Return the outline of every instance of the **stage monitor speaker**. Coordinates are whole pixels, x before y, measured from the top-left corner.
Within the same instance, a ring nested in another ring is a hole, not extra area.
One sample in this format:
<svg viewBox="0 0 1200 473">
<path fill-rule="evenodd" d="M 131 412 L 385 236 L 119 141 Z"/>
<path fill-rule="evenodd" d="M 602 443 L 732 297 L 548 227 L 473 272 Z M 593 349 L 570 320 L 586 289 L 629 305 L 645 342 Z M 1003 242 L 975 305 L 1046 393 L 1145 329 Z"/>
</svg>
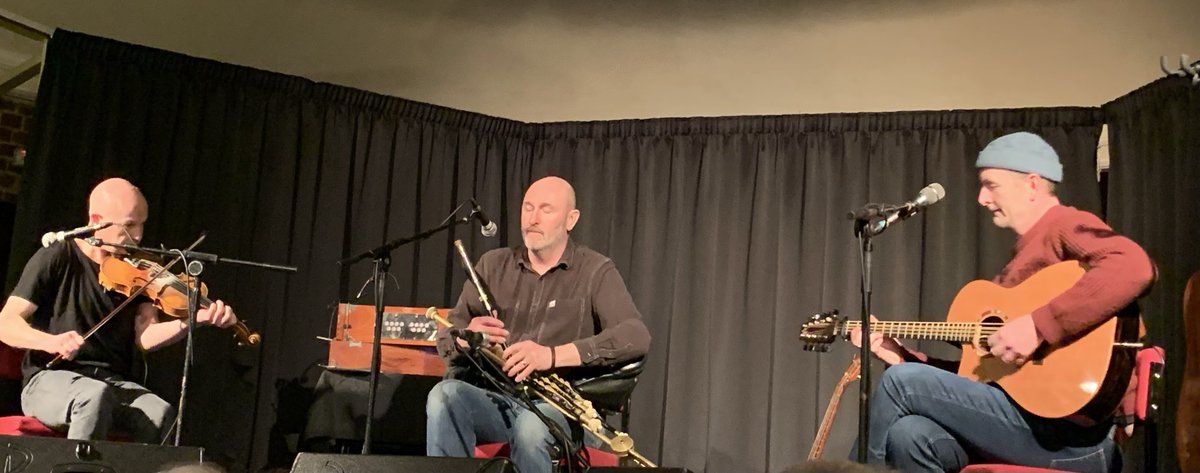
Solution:
<svg viewBox="0 0 1200 473">
<path fill-rule="evenodd" d="M 91 473 L 158 473 L 176 465 L 199 464 L 203 461 L 203 449 L 195 447 L 179 447 L 103 441 L 84 441 L 45 437 L 0 435 L 0 471 L 7 473 L 27 472 L 32 473 L 61 473 L 68 472 Z"/>
<path fill-rule="evenodd" d="M 291 473 L 471 473 L 516 473 L 515 469 L 507 458 L 480 459 L 412 456 L 362 455 L 299 453 L 293 465 Z"/>
</svg>

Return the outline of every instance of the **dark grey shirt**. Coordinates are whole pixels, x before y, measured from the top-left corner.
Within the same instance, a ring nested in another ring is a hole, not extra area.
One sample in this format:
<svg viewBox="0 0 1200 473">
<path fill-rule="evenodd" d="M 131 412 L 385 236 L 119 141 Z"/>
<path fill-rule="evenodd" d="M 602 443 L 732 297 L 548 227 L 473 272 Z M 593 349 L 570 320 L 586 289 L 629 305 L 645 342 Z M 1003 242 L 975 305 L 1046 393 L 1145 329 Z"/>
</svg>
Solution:
<svg viewBox="0 0 1200 473">
<path fill-rule="evenodd" d="M 474 269 L 492 294 L 501 319 L 510 333 L 508 344 L 529 340 L 550 347 L 572 342 L 578 349 L 584 366 L 609 365 L 643 356 L 647 353 L 651 337 L 618 271 L 610 259 L 586 247 L 569 240 L 560 262 L 543 275 L 539 275 L 532 269 L 525 246 L 495 249 L 484 254 Z M 457 327 L 466 328 L 472 317 L 487 315 L 474 286 L 467 280 L 456 306 L 449 312 L 449 319 Z M 439 353 L 448 361 L 458 354 L 446 332 L 441 330 L 438 340 Z"/>
</svg>

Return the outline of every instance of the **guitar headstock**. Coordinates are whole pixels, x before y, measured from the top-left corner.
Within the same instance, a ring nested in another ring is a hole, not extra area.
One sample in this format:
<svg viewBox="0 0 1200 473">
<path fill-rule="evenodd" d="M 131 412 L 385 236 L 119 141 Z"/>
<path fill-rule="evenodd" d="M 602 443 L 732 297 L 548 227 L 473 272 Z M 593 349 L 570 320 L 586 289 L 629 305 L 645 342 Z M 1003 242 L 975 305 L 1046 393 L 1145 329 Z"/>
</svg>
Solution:
<svg viewBox="0 0 1200 473">
<path fill-rule="evenodd" d="M 836 329 L 841 319 L 839 312 L 835 310 L 825 312 L 814 315 L 802 326 L 800 333 L 799 338 L 804 344 L 805 351 L 815 351 L 824 352 L 828 350 L 829 345 L 837 339 Z"/>
</svg>

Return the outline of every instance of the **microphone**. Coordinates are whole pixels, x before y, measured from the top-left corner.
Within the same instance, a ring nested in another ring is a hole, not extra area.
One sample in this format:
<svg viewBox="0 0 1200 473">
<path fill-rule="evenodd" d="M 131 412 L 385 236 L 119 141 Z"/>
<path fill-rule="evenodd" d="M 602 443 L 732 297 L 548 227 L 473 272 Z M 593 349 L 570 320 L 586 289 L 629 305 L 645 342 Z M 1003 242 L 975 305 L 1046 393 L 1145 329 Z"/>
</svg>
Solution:
<svg viewBox="0 0 1200 473">
<path fill-rule="evenodd" d="M 916 214 L 919 210 L 932 205 L 940 201 L 945 195 L 945 191 L 942 185 L 938 183 L 932 183 L 920 190 L 918 196 L 914 199 L 901 205 L 903 207 L 902 212 L 907 213 L 900 218 L 907 218 Z"/>
<path fill-rule="evenodd" d="M 876 236 L 883 232 L 892 224 L 898 221 L 906 219 L 915 215 L 923 209 L 940 201 L 945 195 L 944 187 L 938 183 L 932 183 L 920 190 L 917 197 L 912 200 L 899 205 L 881 209 L 880 214 L 870 217 L 864 231 L 869 236 Z"/>
<path fill-rule="evenodd" d="M 933 183 L 920 190 L 917 198 L 899 205 L 890 205 L 871 203 L 853 211 L 847 213 L 847 218 L 853 220 L 867 220 L 877 216 L 898 210 L 903 210 L 914 213 L 918 210 L 938 202 L 945 194 L 944 188 L 938 183 Z M 907 215 L 902 218 L 906 218 L 912 215 Z"/>
<path fill-rule="evenodd" d="M 42 236 L 41 241 L 43 247 L 47 247 L 56 242 L 60 242 L 82 236 L 90 235 L 95 232 L 113 225 L 111 221 L 80 227 L 66 231 L 52 232 L 47 232 Z"/>
<path fill-rule="evenodd" d="M 481 234 L 486 237 L 495 237 L 498 228 L 495 222 L 488 218 L 476 201 L 472 198 L 471 200 L 472 206 L 471 214 L 478 220 L 481 225 Z"/>
</svg>

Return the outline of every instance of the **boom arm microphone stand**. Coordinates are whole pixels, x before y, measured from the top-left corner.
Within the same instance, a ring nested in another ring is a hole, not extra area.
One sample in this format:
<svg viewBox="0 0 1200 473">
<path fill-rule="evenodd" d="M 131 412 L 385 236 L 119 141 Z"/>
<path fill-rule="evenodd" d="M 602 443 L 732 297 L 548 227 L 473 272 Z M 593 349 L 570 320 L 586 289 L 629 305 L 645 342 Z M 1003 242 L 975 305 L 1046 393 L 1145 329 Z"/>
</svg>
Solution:
<svg viewBox="0 0 1200 473">
<path fill-rule="evenodd" d="M 90 238 L 86 240 L 95 246 L 104 246 L 123 249 L 130 252 L 148 253 L 168 257 L 178 257 L 184 261 L 186 272 L 190 277 L 192 286 L 188 292 L 188 317 L 185 356 L 182 374 L 180 396 L 176 413 L 174 445 L 180 446 L 183 427 L 183 418 L 187 399 L 188 381 L 191 367 L 194 363 L 194 333 L 196 325 L 196 313 L 198 309 L 201 284 L 201 276 L 205 262 L 213 264 L 222 263 L 253 267 L 283 272 L 294 273 L 299 269 L 292 266 L 279 265 L 225 258 L 215 254 L 190 251 L 204 239 L 203 234 L 198 240 L 186 249 L 159 249 L 115 243 L 105 242 L 95 238 Z"/>
<path fill-rule="evenodd" d="M 859 418 L 858 433 L 857 458 L 860 463 L 866 463 L 870 419 L 869 400 L 871 385 L 870 352 L 870 324 L 872 289 L 872 264 L 873 238 L 881 234 L 894 223 L 915 215 L 922 209 L 939 201 L 945 194 L 943 186 L 934 182 L 921 190 L 917 198 L 912 201 L 899 205 L 869 204 L 847 215 L 854 220 L 854 232 L 860 244 L 862 270 L 861 289 L 861 331 L 859 357 L 863 364 L 860 375 Z"/>
<path fill-rule="evenodd" d="M 879 222 L 887 217 L 875 215 L 864 218 L 856 218 L 854 225 L 854 231 L 859 243 L 862 267 L 861 278 L 861 332 L 859 356 L 864 366 L 860 371 L 859 389 L 859 412 L 857 458 L 858 463 L 866 463 L 870 416 L 869 403 L 871 384 L 870 355 L 870 324 L 872 285 L 872 254 L 873 248 L 872 237 L 879 233 L 871 230 L 879 227 Z"/>
<path fill-rule="evenodd" d="M 368 251 L 337 261 L 343 267 L 368 258 L 374 261 L 375 301 L 375 323 L 373 337 L 366 424 L 364 432 L 362 454 L 370 454 L 376 403 L 376 393 L 379 380 L 381 356 L 381 345 L 384 305 L 385 278 L 390 266 L 390 252 L 401 246 L 426 239 L 435 234 L 471 220 L 475 214 L 473 210 L 468 216 L 449 219 L 441 225 L 414 235 L 393 240 Z"/>
</svg>

